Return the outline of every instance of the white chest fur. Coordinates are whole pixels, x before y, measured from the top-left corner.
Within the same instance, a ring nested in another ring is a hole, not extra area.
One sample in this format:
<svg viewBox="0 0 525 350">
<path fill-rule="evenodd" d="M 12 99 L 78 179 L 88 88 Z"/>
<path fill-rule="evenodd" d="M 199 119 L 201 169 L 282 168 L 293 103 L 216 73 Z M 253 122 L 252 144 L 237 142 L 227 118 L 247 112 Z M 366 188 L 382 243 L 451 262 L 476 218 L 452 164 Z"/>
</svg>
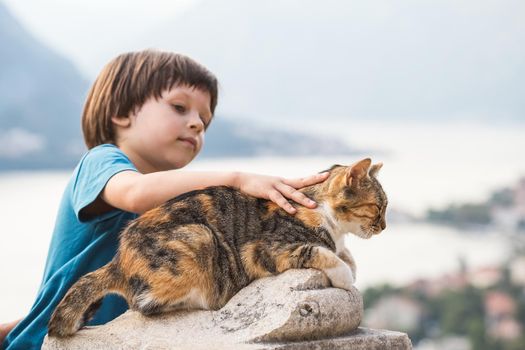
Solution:
<svg viewBox="0 0 525 350">
<path fill-rule="evenodd" d="M 355 223 L 349 222 L 344 222 L 337 220 L 332 209 L 327 202 L 321 202 L 318 206 L 316 210 L 320 213 L 323 218 L 323 227 L 327 229 L 335 243 L 336 247 L 336 254 L 339 254 L 344 248 L 344 238 L 345 234 L 350 233 L 359 234 L 361 230 L 360 225 Z"/>
</svg>

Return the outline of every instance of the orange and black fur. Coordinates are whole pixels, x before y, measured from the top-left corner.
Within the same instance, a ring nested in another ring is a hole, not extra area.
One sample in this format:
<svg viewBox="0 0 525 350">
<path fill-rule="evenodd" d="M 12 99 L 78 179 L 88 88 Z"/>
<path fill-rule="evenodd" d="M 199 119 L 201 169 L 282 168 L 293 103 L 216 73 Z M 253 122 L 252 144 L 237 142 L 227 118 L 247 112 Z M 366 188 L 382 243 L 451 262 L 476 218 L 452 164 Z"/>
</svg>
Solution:
<svg viewBox="0 0 525 350">
<path fill-rule="evenodd" d="M 309 209 L 296 204 L 297 213 L 292 217 L 271 201 L 254 198 L 229 187 L 212 187 L 183 194 L 145 213 L 127 226 L 121 234 L 118 252 L 112 261 L 103 267 L 86 275 L 74 284 L 54 311 L 48 326 L 50 336 L 64 337 L 74 334 L 95 312 L 103 296 L 109 293 L 121 294 L 132 309 L 149 316 L 182 308 L 219 309 L 236 293 L 255 279 L 280 273 L 291 268 L 314 268 L 325 272 L 334 287 L 349 289 L 355 280 L 355 264 L 343 241 L 344 234 L 350 232 L 364 238 L 380 233 L 385 227 L 386 196 L 375 176 L 382 164 L 372 165 L 368 158 L 347 167 L 336 165 L 330 169 L 330 177 L 323 183 L 303 188 L 303 192 L 318 203 L 318 208 Z"/>
</svg>

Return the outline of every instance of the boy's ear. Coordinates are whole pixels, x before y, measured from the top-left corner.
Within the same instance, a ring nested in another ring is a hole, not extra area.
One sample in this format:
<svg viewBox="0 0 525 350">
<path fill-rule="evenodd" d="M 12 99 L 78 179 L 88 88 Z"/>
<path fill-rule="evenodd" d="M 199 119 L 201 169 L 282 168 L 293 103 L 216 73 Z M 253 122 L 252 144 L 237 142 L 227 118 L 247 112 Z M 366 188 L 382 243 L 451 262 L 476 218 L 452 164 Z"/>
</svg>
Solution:
<svg viewBox="0 0 525 350">
<path fill-rule="evenodd" d="M 111 119 L 112 123 L 118 126 L 126 128 L 126 127 L 130 126 L 131 122 L 130 118 L 127 116 L 113 116 L 115 117 L 111 117 Z"/>
</svg>

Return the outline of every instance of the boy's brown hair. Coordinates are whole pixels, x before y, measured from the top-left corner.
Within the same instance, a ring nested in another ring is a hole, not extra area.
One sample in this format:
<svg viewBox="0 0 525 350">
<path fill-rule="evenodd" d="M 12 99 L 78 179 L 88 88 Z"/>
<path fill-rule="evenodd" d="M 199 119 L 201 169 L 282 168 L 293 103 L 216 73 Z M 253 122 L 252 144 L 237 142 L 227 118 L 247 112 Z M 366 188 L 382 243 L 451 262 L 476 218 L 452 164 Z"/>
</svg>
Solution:
<svg viewBox="0 0 525 350">
<path fill-rule="evenodd" d="M 160 98 L 163 91 L 179 85 L 185 85 L 207 91 L 211 96 L 210 109 L 213 116 L 218 97 L 218 82 L 216 77 L 206 68 L 187 56 L 175 53 L 152 50 L 125 53 L 118 56 L 111 61 L 104 67 L 91 88 L 85 103 L 82 118 L 82 129 L 86 145 L 89 149 L 104 143 L 115 143 L 115 133 L 111 118 L 117 116 L 127 116 L 140 108 L 151 97 Z"/>
</svg>

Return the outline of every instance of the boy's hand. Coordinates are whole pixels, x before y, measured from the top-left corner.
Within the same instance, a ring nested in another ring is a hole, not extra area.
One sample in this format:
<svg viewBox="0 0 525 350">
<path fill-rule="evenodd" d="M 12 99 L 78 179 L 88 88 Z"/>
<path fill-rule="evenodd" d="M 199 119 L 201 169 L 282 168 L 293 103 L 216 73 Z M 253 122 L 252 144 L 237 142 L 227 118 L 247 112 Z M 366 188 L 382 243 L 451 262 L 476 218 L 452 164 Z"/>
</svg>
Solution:
<svg viewBox="0 0 525 350">
<path fill-rule="evenodd" d="M 322 182 L 328 178 L 329 172 L 318 174 L 302 178 L 292 179 L 286 179 L 278 177 L 246 173 L 239 173 L 237 176 L 236 187 L 243 192 L 259 198 L 269 199 L 291 214 L 295 214 L 296 210 L 288 201 L 287 198 L 292 200 L 308 208 L 315 208 L 317 204 L 300 192 L 297 189 Z"/>
</svg>

